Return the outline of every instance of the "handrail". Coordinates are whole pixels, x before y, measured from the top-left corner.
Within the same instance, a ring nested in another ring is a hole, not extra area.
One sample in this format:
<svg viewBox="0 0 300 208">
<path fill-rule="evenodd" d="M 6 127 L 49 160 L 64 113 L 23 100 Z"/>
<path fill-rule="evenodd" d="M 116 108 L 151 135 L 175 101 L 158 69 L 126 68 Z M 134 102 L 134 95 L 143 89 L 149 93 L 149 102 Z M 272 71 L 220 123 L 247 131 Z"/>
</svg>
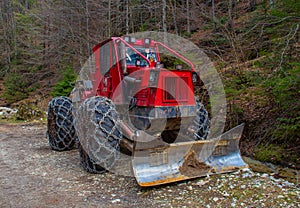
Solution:
<svg viewBox="0 0 300 208">
<path fill-rule="evenodd" d="M 192 67 L 192 69 L 193 71 L 195 67 L 193 63 L 182 55 L 177 52 L 173 50 L 167 46 L 160 42 L 155 42 L 160 45 L 172 53 L 176 54 L 175 55 L 183 60 Z"/>
<path fill-rule="evenodd" d="M 125 44 L 125 45 L 129 47 L 140 56 L 144 59 L 146 60 L 150 67 L 150 60 L 147 59 L 143 54 L 133 47 L 131 45 L 121 38 L 116 38 L 119 40 Z"/>
</svg>

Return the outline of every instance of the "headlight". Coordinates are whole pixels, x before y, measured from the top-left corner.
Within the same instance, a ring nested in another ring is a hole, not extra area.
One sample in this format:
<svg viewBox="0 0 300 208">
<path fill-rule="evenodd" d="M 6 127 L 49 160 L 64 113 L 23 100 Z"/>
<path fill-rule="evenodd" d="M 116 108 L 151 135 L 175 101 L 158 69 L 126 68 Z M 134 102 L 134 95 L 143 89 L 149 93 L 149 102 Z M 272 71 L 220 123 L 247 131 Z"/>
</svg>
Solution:
<svg viewBox="0 0 300 208">
<path fill-rule="evenodd" d="M 149 38 L 145 38 L 144 40 L 144 44 L 149 45 L 151 43 L 151 39 Z"/>
<path fill-rule="evenodd" d="M 150 71 L 149 82 L 149 87 L 155 87 L 157 84 L 159 75 L 159 71 L 157 70 L 152 70 Z"/>
<path fill-rule="evenodd" d="M 124 40 L 127 42 L 131 41 L 130 40 L 130 37 L 128 36 L 124 36 Z"/>
</svg>

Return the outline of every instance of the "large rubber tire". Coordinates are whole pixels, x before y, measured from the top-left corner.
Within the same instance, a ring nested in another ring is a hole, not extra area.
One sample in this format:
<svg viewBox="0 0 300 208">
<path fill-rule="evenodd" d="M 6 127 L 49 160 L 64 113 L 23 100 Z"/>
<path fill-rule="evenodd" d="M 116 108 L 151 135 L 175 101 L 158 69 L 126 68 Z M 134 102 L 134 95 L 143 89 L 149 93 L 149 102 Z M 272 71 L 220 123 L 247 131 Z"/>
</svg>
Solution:
<svg viewBox="0 0 300 208">
<path fill-rule="evenodd" d="M 163 139 L 164 142 L 171 144 L 169 143 L 174 143 L 176 140 L 178 136 L 179 132 L 179 130 L 165 130 L 167 131 L 163 131 L 161 134 L 161 138 Z"/>
<path fill-rule="evenodd" d="M 195 97 L 196 106 L 197 108 L 196 112 L 196 116 L 192 124 L 192 129 L 193 129 L 195 133 L 193 134 L 194 140 L 206 140 L 210 131 L 209 129 L 210 127 L 210 122 L 209 118 L 208 113 L 203 104 Z"/>
<path fill-rule="evenodd" d="M 49 102 L 48 107 L 47 130 L 46 134 L 49 142 L 49 144 L 52 150 L 61 151 L 71 150 L 71 149 L 75 148 L 75 143 L 76 145 L 77 139 L 76 134 L 73 122 L 73 114 L 72 112 L 73 108 L 72 101 L 67 97 L 62 96 L 54 98 Z"/>
<path fill-rule="evenodd" d="M 94 161 L 93 161 L 82 147 L 80 143 L 79 143 L 78 147 L 78 151 L 79 151 L 81 165 L 87 172 L 92 173 L 101 173 L 105 172 L 105 169 L 99 165 Z"/>
<path fill-rule="evenodd" d="M 81 145 L 83 149 L 89 157 L 92 162 L 108 170 L 112 168 L 119 157 L 120 151 L 120 143 L 122 139 L 122 135 L 118 128 L 117 124 L 119 119 L 119 116 L 115 109 L 114 105 L 109 99 L 102 97 L 92 97 L 85 100 L 79 108 L 76 115 L 75 124 L 76 131 Z"/>
</svg>

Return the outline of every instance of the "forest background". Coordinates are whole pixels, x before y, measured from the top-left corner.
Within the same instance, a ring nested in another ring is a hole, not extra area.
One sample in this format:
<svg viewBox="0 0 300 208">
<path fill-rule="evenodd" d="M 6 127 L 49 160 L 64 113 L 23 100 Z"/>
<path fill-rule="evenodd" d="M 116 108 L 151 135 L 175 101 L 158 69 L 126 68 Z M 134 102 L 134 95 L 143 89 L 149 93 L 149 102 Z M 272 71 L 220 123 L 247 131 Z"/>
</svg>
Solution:
<svg viewBox="0 0 300 208">
<path fill-rule="evenodd" d="M 241 144 L 242 154 L 254 157 L 259 160 L 296 168 L 300 168 L 300 65 L 299 55 L 300 47 L 299 41 L 300 1 L 295 0 L 128 0 L 0 0 L 0 106 L 14 107 L 19 109 L 17 119 L 22 120 L 29 120 L 43 115 L 52 96 L 67 95 L 73 87 L 76 76 L 82 65 L 91 53 L 92 46 L 109 37 L 144 31 L 158 31 L 172 33 L 187 38 L 201 48 L 210 57 L 221 76 L 225 89 L 228 103 L 226 128 L 228 129 L 241 123 L 246 124 Z"/>
</svg>

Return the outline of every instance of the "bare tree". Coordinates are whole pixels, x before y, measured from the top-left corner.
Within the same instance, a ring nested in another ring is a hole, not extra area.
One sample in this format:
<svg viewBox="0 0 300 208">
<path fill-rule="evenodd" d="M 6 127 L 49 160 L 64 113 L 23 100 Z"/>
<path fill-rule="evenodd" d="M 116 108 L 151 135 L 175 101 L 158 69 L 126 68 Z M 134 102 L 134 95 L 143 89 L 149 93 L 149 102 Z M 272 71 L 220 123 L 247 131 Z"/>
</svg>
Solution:
<svg viewBox="0 0 300 208">
<path fill-rule="evenodd" d="M 216 23 L 215 8 L 215 0 L 211 0 L 212 6 L 212 13 L 213 27 L 215 31 L 216 29 Z"/>
<path fill-rule="evenodd" d="M 170 0 L 170 2 L 172 14 L 174 27 L 176 35 L 178 35 L 178 30 L 176 18 L 176 0 L 172 1 L 174 0 Z"/>
<path fill-rule="evenodd" d="M 186 0 L 186 11 L 187 25 L 187 32 L 189 35 L 191 31 L 190 26 L 190 9 L 189 0 Z"/>
<path fill-rule="evenodd" d="M 1 17 L 2 32 L 3 38 L 3 44 L 2 48 L 4 49 L 6 63 L 10 66 L 11 60 L 13 55 L 16 54 L 16 44 L 17 40 L 16 33 L 16 28 L 14 16 L 13 11 L 12 2 L 9 0 L 3 0 L 0 5 Z"/>
<path fill-rule="evenodd" d="M 126 0 L 126 34 L 129 34 L 129 0 Z"/>
<path fill-rule="evenodd" d="M 167 30 L 166 17 L 166 0 L 163 0 L 162 11 L 162 21 L 163 27 L 164 37 L 164 41 L 166 44 L 166 34 Z"/>
<path fill-rule="evenodd" d="M 228 11 L 228 27 L 229 31 L 232 31 L 233 27 L 232 14 L 232 9 L 233 3 L 232 5 L 232 0 L 229 0 Z"/>
<path fill-rule="evenodd" d="M 111 0 L 109 0 L 108 3 L 108 36 L 111 36 L 112 22 L 111 7 Z"/>
</svg>

